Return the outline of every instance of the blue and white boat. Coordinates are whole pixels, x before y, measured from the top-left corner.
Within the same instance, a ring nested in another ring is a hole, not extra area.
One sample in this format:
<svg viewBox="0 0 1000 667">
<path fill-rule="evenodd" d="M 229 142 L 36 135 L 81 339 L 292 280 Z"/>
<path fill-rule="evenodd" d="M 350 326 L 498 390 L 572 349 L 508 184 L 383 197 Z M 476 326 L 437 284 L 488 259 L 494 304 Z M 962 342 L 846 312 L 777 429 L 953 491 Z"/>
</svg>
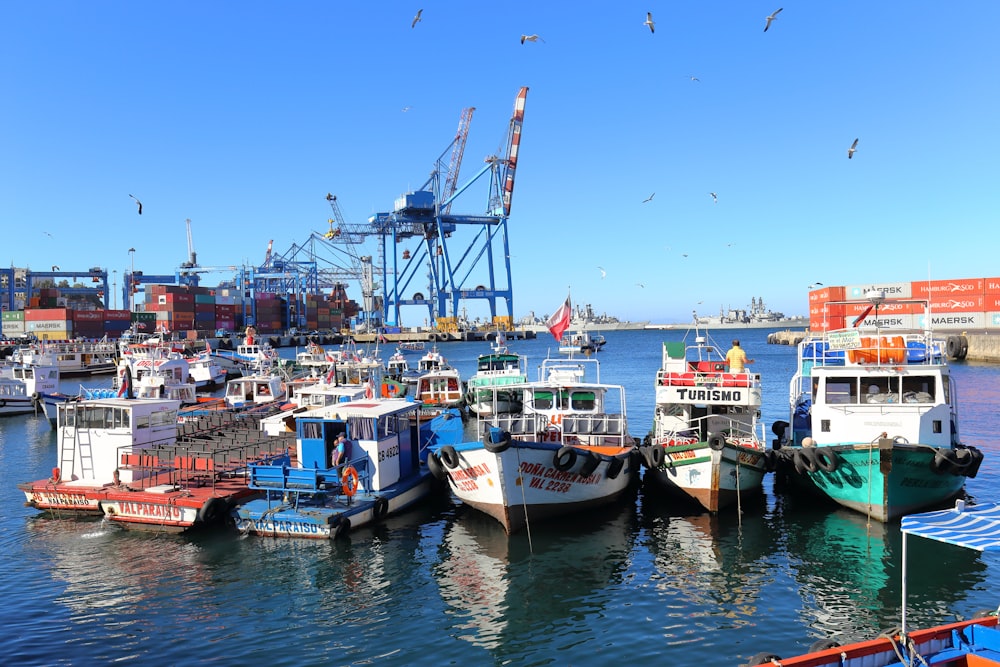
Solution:
<svg viewBox="0 0 1000 667">
<path fill-rule="evenodd" d="M 1000 633 L 996 609 L 976 612 L 971 619 L 925 629 L 913 630 L 907 627 L 907 536 L 914 535 L 978 551 L 1000 551 L 1000 503 L 991 503 L 972 506 L 959 499 L 952 509 L 903 516 L 901 524 L 902 535 L 901 616 L 899 629 L 874 639 L 842 645 L 833 639 L 822 639 L 814 643 L 809 653 L 786 660 L 774 653 L 764 652 L 752 656 L 745 665 L 749 666 L 778 664 L 784 667 L 868 667 L 889 666 L 912 667 L 925 666 L 974 667 L 1000 667 Z"/>
<path fill-rule="evenodd" d="M 451 411 L 423 423 L 418 420 L 420 404 L 402 399 L 380 400 L 361 399 L 295 414 L 297 456 L 295 466 L 250 466 L 250 487 L 264 493 L 264 497 L 238 506 L 232 511 L 237 528 L 244 533 L 266 536 L 328 539 L 402 511 L 425 499 L 435 490 L 443 487 L 429 471 L 426 461 L 429 445 L 456 444 L 462 439 L 462 420 L 459 411 Z M 346 463 L 334 467 L 331 462 L 337 436 L 343 432 L 350 444 Z"/>
</svg>

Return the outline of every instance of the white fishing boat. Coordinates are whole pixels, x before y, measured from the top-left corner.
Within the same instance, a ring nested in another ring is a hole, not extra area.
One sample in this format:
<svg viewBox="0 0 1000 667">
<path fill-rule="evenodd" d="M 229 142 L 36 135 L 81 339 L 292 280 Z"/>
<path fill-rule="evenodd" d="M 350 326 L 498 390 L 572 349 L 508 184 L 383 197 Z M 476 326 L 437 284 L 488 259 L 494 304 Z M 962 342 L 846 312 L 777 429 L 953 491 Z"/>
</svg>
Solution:
<svg viewBox="0 0 1000 667">
<path fill-rule="evenodd" d="M 8 416 L 32 413 L 43 409 L 42 403 L 44 396 L 58 391 L 59 371 L 56 366 L 38 366 L 21 363 L 13 363 L 0 366 L 0 416 Z"/>
<path fill-rule="evenodd" d="M 663 342 L 661 366 L 656 375 L 654 416 L 651 432 L 641 449 L 648 472 L 645 482 L 688 495 L 711 513 L 737 503 L 743 494 L 760 493 L 764 474 L 773 469 L 773 454 L 766 451 L 763 424 L 759 422 L 762 400 L 761 375 L 744 370 L 731 373 L 718 346 L 703 332 L 693 328 L 684 341 Z"/>
<path fill-rule="evenodd" d="M 592 334 L 587 331 L 580 331 L 572 333 L 568 332 L 564 334 L 559 343 L 559 352 L 565 354 L 580 354 L 589 355 L 601 350 L 606 343 L 605 337 L 600 334 Z"/>
<path fill-rule="evenodd" d="M 546 359 L 541 366 L 539 380 L 521 385 L 523 413 L 477 415 L 478 441 L 436 448 L 427 461 L 434 475 L 448 480 L 455 495 L 463 502 L 497 519 L 509 534 L 517 532 L 537 521 L 616 502 L 636 478 L 639 466 L 633 455 L 636 446 L 627 429 L 624 387 L 601 382 L 597 359 L 561 360 Z"/>
<path fill-rule="evenodd" d="M 520 412 L 522 407 L 522 390 L 517 387 L 528 381 L 525 356 L 511 352 L 499 338 L 494 344 L 489 353 L 480 355 L 477 360 L 477 372 L 467 380 L 465 402 L 471 413 L 486 416 L 499 412 L 504 413 Z"/>
<path fill-rule="evenodd" d="M 117 349 L 115 343 L 107 340 L 91 341 L 79 341 L 55 342 L 38 342 L 15 351 L 15 361 L 25 364 L 43 366 L 54 366 L 58 368 L 61 378 L 73 376 L 108 373 L 114 373 L 117 365 Z"/>
</svg>

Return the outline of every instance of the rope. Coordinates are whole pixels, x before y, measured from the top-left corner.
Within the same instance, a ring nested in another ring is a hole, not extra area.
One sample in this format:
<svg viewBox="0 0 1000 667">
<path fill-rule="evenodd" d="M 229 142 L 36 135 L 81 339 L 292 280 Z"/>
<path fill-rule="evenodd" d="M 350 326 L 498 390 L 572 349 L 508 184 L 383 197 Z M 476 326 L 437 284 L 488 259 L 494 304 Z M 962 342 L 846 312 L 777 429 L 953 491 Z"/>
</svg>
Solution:
<svg viewBox="0 0 1000 667">
<path fill-rule="evenodd" d="M 520 488 L 521 486 L 522 504 L 525 517 L 525 527 L 529 545 L 529 553 L 533 553 L 533 549 L 527 503 L 524 487 L 524 480 L 521 471 L 520 449 L 518 446 L 515 450 L 517 455 L 518 467 L 518 474 L 521 481 Z"/>
</svg>

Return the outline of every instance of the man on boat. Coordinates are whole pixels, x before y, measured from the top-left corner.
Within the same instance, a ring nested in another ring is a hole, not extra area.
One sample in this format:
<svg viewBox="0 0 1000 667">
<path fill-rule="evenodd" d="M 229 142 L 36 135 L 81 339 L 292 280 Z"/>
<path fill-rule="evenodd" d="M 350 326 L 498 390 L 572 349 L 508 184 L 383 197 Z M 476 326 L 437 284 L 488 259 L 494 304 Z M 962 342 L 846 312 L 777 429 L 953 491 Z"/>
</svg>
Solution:
<svg viewBox="0 0 1000 667">
<path fill-rule="evenodd" d="M 344 433 L 340 433 L 335 440 L 335 446 L 331 458 L 331 467 L 336 468 L 346 463 L 348 459 L 348 454 L 347 450 L 348 446 L 348 442 Z"/>
<path fill-rule="evenodd" d="M 737 338 L 732 341 L 732 348 L 726 353 L 726 362 L 729 366 L 730 373 L 744 372 L 746 365 L 754 363 L 754 361 L 747 358 L 745 351 L 740 346 L 740 342 Z"/>
</svg>

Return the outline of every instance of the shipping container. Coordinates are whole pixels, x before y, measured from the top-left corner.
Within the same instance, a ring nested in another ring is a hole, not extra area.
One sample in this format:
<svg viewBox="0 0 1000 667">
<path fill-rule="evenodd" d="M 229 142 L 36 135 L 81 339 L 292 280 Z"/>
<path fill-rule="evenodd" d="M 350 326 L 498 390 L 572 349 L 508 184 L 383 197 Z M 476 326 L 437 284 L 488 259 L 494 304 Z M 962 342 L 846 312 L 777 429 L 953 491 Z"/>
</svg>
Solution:
<svg viewBox="0 0 1000 667">
<path fill-rule="evenodd" d="M 946 294 L 956 296 L 974 295 L 979 296 L 983 295 L 985 280 L 981 278 L 968 278 L 964 279 L 923 281 L 912 281 L 911 286 L 913 297 L 925 297 L 929 294 L 934 295 L 942 295 Z"/>
<path fill-rule="evenodd" d="M 24 319 L 27 321 L 34 320 L 40 320 L 49 321 L 58 320 L 67 321 L 72 319 L 72 311 L 65 308 L 39 308 L 37 309 L 29 309 L 25 311 Z"/>
<path fill-rule="evenodd" d="M 985 305 L 985 297 L 981 295 L 963 294 L 958 294 L 954 295 L 946 293 L 944 294 L 932 294 L 929 299 L 932 313 L 937 312 L 983 312 L 988 309 Z"/>
<path fill-rule="evenodd" d="M 900 314 L 893 314 L 885 315 L 880 312 L 877 317 L 873 311 L 856 325 L 854 323 L 856 319 L 846 318 L 848 326 L 860 328 L 874 328 L 913 331 L 919 329 L 916 319 L 924 315 Z"/>
<path fill-rule="evenodd" d="M 835 316 L 824 319 L 823 318 L 815 319 L 811 318 L 809 327 L 811 331 L 828 331 L 837 330 L 845 328 L 845 319 L 841 316 Z"/>
<path fill-rule="evenodd" d="M 918 302 L 885 302 L 878 305 L 878 313 L 887 315 L 892 314 L 920 314 L 926 311 L 925 304 Z M 846 304 L 844 314 L 849 318 L 857 316 L 875 305 L 869 302 L 857 303 Z"/>
<path fill-rule="evenodd" d="M 101 310 L 75 310 L 71 312 L 74 323 L 81 322 L 99 322 L 103 323 L 105 319 L 105 311 Z"/>
<path fill-rule="evenodd" d="M 996 277 L 992 278 L 984 278 L 984 293 L 988 295 L 993 294 L 1000 294 L 1000 277 Z"/>
<path fill-rule="evenodd" d="M 9 321 L 14 321 L 23 322 L 25 318 L 23 310 L 17 310 L 13 311 L 2 311 L 2 321 L 6 322 Z"/>
<path fill-rule="evenodd" d="M 945 330 L 960 331 L 980 329 L 985 328 L 987 319 L 984 312 L 975 313 L 969 312 L 939 313 L 931 312 L 932 331 Z M 926 315 L 914 315 L 915 329 L 922 330 L 926 328 Z"/>
<path fill-rule="evenodd" d="M 911 282 L 892 282 L 890 283 L 876 283 L 853 285 L 849 285 L 845 287 L 845 295 L 847 299 L 864 299 L 868 297 L 869 292 L 882 292 L 886 298 L 908 298 L 912 296 Z"/>
<path fill-rule="evenodd" d="M 128 322 L 132 320 L 130 311 L 126 310 L 105 310 L 105 321 L 123 321 Z"/>
<path fill-rule="evenodd" d="M 23 336 L 26 332 L 26 326 L 24 320 L 2 320 L 2 334 L 7 337 L 18 337 Z"/>
<path fill-rule="evenodd" d="M 845 314 L 845 304 L 841 303 L 837 304 L 823 303 L 811 303 L 809 314 L 811 319 L 835 316 L 839 316 L 843 317 Z"/>
<path fill-rule="evenodd" d="M 72 320 L 68 321 L 64 320 L 25 320 L 26 332 L 59 331 L 67 331 L 72 332 L 73 328 Z"/>
</svg>

